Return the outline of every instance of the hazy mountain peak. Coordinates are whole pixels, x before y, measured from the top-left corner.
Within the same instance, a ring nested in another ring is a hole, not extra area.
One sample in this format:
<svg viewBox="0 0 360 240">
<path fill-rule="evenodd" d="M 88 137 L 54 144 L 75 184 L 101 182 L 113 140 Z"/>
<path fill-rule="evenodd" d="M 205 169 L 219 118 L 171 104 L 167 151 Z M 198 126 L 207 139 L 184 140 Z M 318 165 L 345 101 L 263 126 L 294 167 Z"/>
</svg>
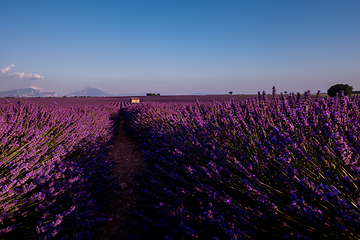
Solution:
<svg viewBox="0 0 360 240">
<path fill-rule="evenodd" d="M 87 87 L 80 91 L 79 91 L 69 94 L 69 96 L 89 96 L 93 97 L 100 96 L 110 96 L 110 94 L 105 93 L 98 88 L 93 88 Z"/>
<path fill-rule="evenodd" d="M 39 88 L 32 86 L 27 88 L 21 89 L 15 89 L 13 90 L 0 92 L 0 97 L 43 97 L 57 97 L 57 94 L 53 91 L 46 91 L 40 88 Z"/>
</svg>

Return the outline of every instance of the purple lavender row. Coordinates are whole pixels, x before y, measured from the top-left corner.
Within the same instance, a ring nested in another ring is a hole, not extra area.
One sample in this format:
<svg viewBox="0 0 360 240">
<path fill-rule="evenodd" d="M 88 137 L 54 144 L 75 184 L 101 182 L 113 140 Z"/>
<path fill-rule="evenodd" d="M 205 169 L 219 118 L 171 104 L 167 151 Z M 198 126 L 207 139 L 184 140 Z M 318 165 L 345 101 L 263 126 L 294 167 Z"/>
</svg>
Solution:
<svg viewBox="0 0 360 240">
<path fill-rule="evenodd" d="M 128 102 L 122 101 L 124 102 L 111 102 L 110 105 L 111 105 L 117 108 L 117 109 L 121 109 L 131 104 L 132 103 Z"/>
<path fill-rule="evenodd" d="M 251 239 L 360 239 L 360 166 L 359 159 L 360 151 L 359 112 L 360 101 L 358 97 L 337 96 L 333 98 L 311 99 L 309 91 L 305 93 L 304 98 L 294 94 L 278 97 L 274 88 L 273 100 L 269 100 L 265 92 L 243 102 L 234 101 L 190 104 L 178 104 L 144 103 L 124 109 L 127 129 L 138 141 L 144 152 L 146 167 L 142 173 L 134 177 L 139 183 L 137 190 L 142 198 L 139 204 L 139 210 L 133 214 L 139 233 L 133 239 Z"/>
<path fill-rule="evenodd" d="M 109 141 L 113 134 L 113 122 L 110 118 L 115 114 L 114 109 L 100 106 L 87 106 L 65 107 L 54 105 L 45 107 L 22 101 L 15 104 L 7 103 L 0 111 L 0 233 L 1 239 L 27 238 L 42 239 L 50 239 L 54 237 L 68 239 L 77 239 L 81 236 L 91 235 L 88 225 L 92 225 L 88 221 L 99 221 L 94 217 L 97 206 L 93 205 L 102 201 L 95 201 L 97 192 L 103 189 L 91 190 L 95 187 L 102 187 L 97 183 L 93 184 L 97 179 L 100 183 L 104 173 L 108 173 L 111 167 L 111 163 L 105 161 L 102 155 L 106 150 L 103 146 Z M 74 232 L 68 228 L 81 227 L 89 233 Z M 108 182 L 110 188 L 113 185 Z"/>
</svg>

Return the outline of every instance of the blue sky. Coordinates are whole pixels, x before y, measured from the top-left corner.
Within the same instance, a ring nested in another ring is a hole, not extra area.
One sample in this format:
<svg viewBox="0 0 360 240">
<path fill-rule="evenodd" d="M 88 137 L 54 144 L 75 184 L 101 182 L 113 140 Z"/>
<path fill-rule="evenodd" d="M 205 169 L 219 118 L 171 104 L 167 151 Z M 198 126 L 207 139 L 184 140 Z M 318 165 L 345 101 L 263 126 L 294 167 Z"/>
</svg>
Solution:
<svg viewBox="0 0 360 240">
<path fill-rule="evenodd" d="M 346 83 L 353 86 L 355 91 L 360 89 L 360 1 L 356 0 L 283 0 L 251 0 L 243 1 L 217 0 L 162 0 L 74 1 L 0 0 L 0 91 L 4 91 L 32 86 L 55 91 L 61 96 L 88 87 L 97 87 L 109 94 L 128 94 L 141 95 L 148 92 L 167 94 L 190 94 L 197 93 L 220 94 L 232 91 L 236 94 L 254 93 L 265 90 L 271 94 L 271 88 L 275 85 L 278 91 L 301 92 L 308 90 L 315 93 L 318 89 L 325 93 L 330 86 L 339 83 Z"/>
</svg>

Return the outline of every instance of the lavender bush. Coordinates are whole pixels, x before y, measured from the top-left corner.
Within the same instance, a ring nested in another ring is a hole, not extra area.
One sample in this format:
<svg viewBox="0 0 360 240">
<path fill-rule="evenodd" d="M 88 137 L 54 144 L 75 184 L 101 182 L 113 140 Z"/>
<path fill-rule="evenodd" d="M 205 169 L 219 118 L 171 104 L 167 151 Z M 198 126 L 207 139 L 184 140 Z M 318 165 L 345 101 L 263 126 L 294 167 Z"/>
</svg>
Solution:
<svg viewBox="0 0 360 240">
<path fill-rule="evenodd" d="M 91 236 L 93 226 L 102 220 L 97 213 L 106 201 L 103 196 L 111 196 L 111 192 L 115 187 L 115 177 L 111 175 L 112 163 L 104 159 L 103 155 L 106 151 L 106 143 L 113 137 L 116 112 L 113 108 L 101 106 L 88 106 L 60 107 L 55 104 L 49 107 L 45 107 L 22 101 L 15 104 L 7 103 L 0 111 L 0 239 L 79 239 Z"/>
<path fill-rule="evenodd" d="M 132 239 L 300 239 L 360 239 L 360 165 L 359 161 L 360 149 L 359 134 L 360 98 L 343 96 L 311 100 L 309 90 L 301 100 L 300 95 L 291 94 L 278 98 L 274 87 L 273 100 L 269 101 L 265 92 L 244 102 L 235 101 L 189 104 L 142 103 L 122 109 L 126 119 L 127 130 L 139 143 L 144 152 L 146 167 L 141 174 L 134 176 L 138 184 L 137 191 L 142 197 L 137 211 L 133 212 L 134 222 L 140 231 Z"/>
</svg>

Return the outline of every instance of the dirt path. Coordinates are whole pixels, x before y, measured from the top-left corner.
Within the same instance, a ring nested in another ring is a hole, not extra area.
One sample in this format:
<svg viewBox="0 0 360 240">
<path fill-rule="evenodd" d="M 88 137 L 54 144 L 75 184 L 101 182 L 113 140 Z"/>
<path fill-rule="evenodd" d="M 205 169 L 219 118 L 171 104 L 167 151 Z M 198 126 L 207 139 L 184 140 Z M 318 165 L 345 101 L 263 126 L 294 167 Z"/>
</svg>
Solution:
<svg viewBox="0 0 360 240">
<path fill-rule="evenodd" d="M 114 170 L 118 176 L 121 189 L 120 193 L 120 197 L 116 198 L 108 207 L 106 215 L 107 217 L 112 219 L 98 226 L 95 231 L 95 234 L 92 240 L 105 240 L 126 239 L 126 235 L 131 233 L 132 230 L 122 221 L 131 221 L 127 215 L 127 208 L 134 209 L 138 196 L 135 195 L 133 187 L 134 183 L 131 176 L 131 172 L 135 172 L 143 166 L 143 160 L 141 156 L 141 152 L 137 150 L 135 145 L 131 140 L 123 128 L 124 120 L 122 116 L 121 118 L 120 126 L 116 136 L 115 137 L 113 145 L 109 153 L 108 158 L 118 163 L 118 165 Z"/>
</svg>

